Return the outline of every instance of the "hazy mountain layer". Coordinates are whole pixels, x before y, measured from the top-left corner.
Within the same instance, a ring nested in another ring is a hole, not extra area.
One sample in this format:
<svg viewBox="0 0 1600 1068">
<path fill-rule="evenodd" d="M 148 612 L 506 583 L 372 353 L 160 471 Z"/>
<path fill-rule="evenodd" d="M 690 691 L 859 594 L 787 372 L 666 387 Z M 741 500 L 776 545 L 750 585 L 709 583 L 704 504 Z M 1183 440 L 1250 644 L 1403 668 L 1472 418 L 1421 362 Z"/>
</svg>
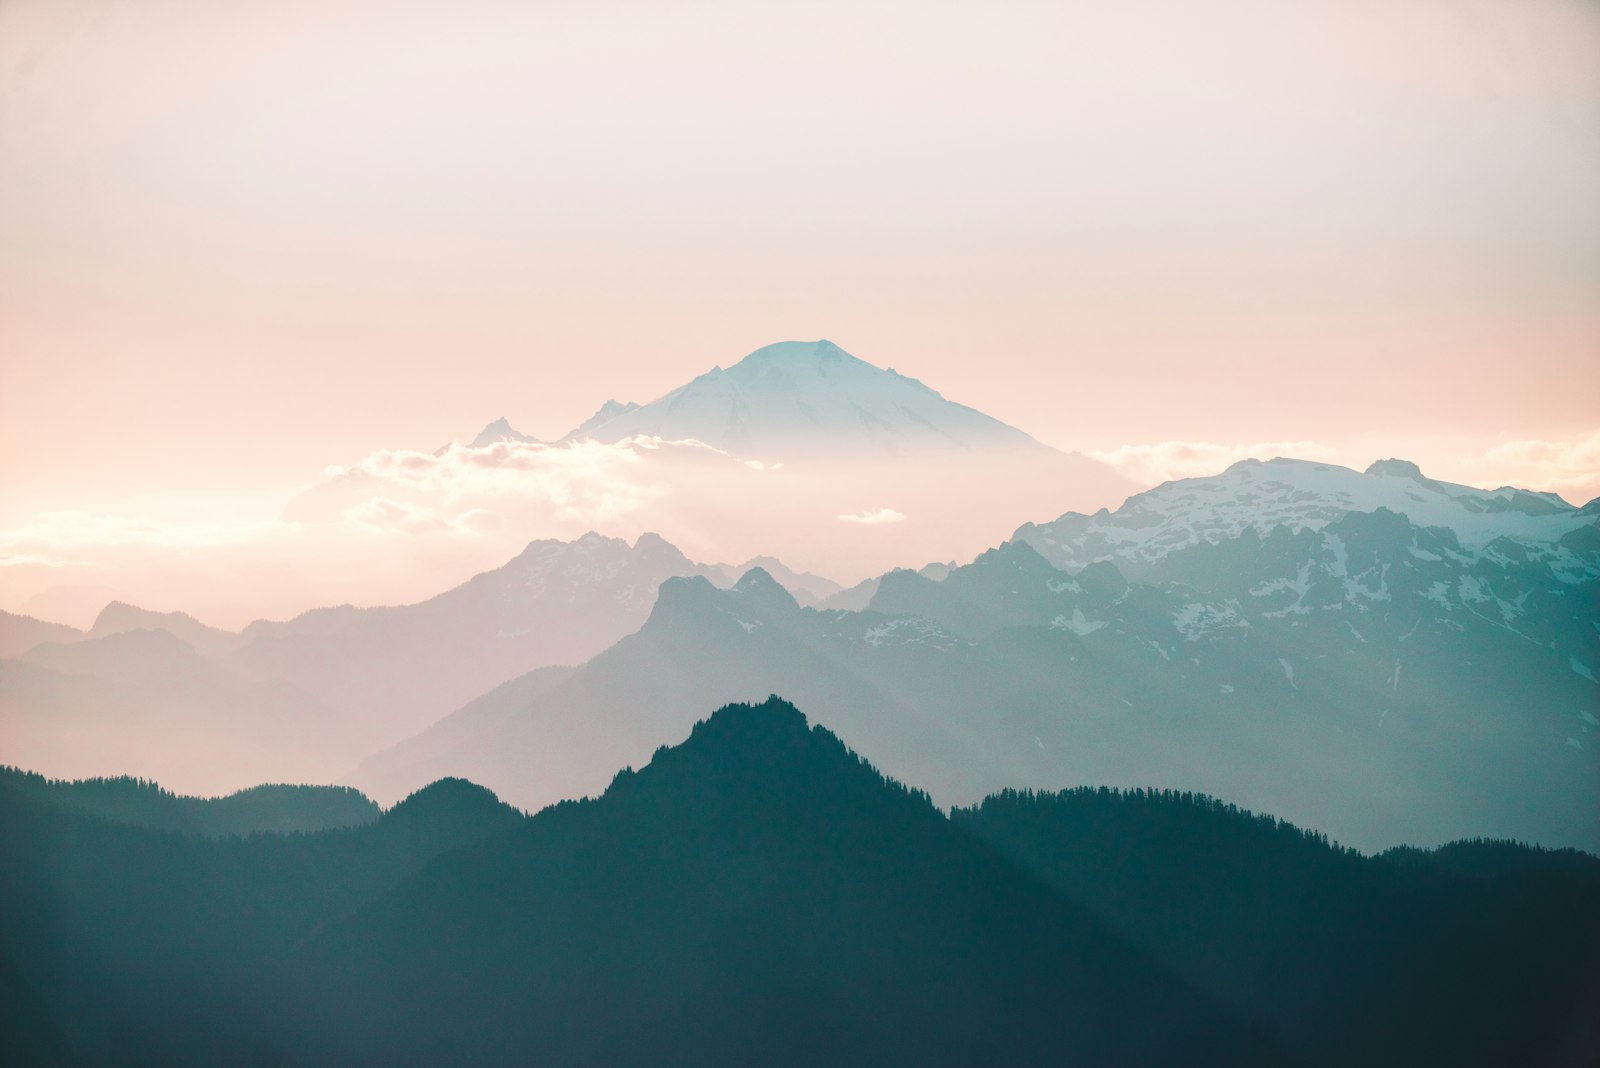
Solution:
<svg viewBox="0 0 1600 1068">
<path fill-rule="evenodd" d="M 1319 530 L 1283 528 L 1174 552 L 1168 566 L 1195 583 L 1130 584 L 1114 564 L 1098 563 L 1071 574 L 1053 568 L 1025 542 L 1012 542 L 937 582 L 907 571 L 884 576 L 866 613 L 805 610 L 763 572 L 753 571 L 728 592 L 695 578 L 668 582 L 646 627 L 562 679 L 529 694 L 506 687 L 364 765 L 352 781 L 382 800 L 448 772 L 484 781 L 525 808 L 597 791 L 617 764 L 638 764 L 657 738 L 687 729 L 699 707 L 776 691 L 822 708 L 898 777 L 925 784 L 941 803 L 967 804 L 1010 783 L 1051 789 L 1079 783 L 1159 784 L 1220 794 L 1318 826 L 1363 849 L 1489 834 L 1563 845 L 1600 846 L 1593 814 L 1599 776 L 1595 627 L 1600 583 L 1568 581 L 1548 560 L 1496 551 L 1464 555 L 1448 530 L 1418 528 L 1393 512 L 1351 513 Z"/>
<path fill-rule="evenodd" d="M 0 760 L 66 777 L 106 775 L 129 769 L 197 793 L 218 794 L 258 781 L 328 780 L 345 772 L 364 755 L 414 733 L 500 683 L 545 666 L 583 662 L 645 622 L 662 580 L 701 573 L 728 584 L 737 577 L 727 565 L 698 565 L 656 535 L 643 535 L 633 544 L 592 533 L 573 542 L 535 541 L 509 563 L 424 602 L 397 607 L 320 609 L 285 622 L 256 622 L 237 635 L 204 626 L 183 613 L 155 613 L 118 603 L 107 606 L 88 633 L 12 616 L 0 620 L 0 638 L 21 662 L 0 662 Z M 770 562 L 778 574 L 819 598 L 837 591 L 835 583 Z"/>
<path fill-rule="evenodd" d="M 1160 564 L 1171 551 L 1228 540 L 1250 529 L 1262 538 L 1281 525 L 1294 532 L 1320 529 L 1350 512 L 1372 512 L 1382 508 L 1404 515 L 1416 526 L 1448 528 L 1455 536 L 1457 552 L 1477 556 L 1503 538 L 1549 562 L 1564 578 L 1594 578 L 1598 574 L 1591 555 L 1600 545 L 1594 507 L 1576 508 L 1556 495 L 1506 487 L 1487 491 L 1426 478 L 1414 464 L 1400 460 L 1380 460 L 1362 473 L 1336 465 L 1281 457 L 1269 461 L 1241 460 L 1219 475 L 1179 480 L 1133 496 L 1114 512 L 1068 513 L 1050 523 L 1023 525 L 1013 537 L 1030 543 L 1053 564 L 1073 570 L 1098 560 L 1114 560 L 1133 577 L 1167 577 Z"/>
</svg>

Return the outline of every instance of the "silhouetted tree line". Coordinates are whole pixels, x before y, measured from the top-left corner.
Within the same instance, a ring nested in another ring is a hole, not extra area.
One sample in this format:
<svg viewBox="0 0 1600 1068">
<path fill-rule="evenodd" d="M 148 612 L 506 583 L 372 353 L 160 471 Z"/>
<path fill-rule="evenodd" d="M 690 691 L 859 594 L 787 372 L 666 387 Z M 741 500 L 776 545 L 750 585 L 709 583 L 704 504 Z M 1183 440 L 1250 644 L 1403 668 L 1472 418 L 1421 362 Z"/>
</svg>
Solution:
<svg viewBox="0 0 1600 1068">
<path fill-rule="evenodd" d="M 0 784 L 49 802 L 123 823 L 215 837 L 269 832 L 280 833 L 307 832 L 359 825 L 376 819 L 381 809 L 358 790 L 350 787 L 266 784 L 217 798 L 177 795 L 151 780 L 128 776 L 56 780 L 8 766 L 0 766 Z"/>
</svg>

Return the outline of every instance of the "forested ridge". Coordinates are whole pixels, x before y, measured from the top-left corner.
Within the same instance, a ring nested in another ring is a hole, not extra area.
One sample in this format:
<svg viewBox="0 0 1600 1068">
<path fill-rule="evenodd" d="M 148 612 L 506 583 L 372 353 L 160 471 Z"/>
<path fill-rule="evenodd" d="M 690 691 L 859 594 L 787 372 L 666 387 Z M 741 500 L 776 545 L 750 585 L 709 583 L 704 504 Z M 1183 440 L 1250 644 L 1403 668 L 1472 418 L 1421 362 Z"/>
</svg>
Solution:
<svg viewBox="0 0 1600 1068">
<path fill-rule="evenodd" d="M 779 699 L 724 708 L 594 799 L 562 803 L 529 818 L 464 780 L 442 780 L 361 827 L 219 838 L 112 821 L 15 772 L 0 776 L 0 1058 L 8 1063 L 791 1064 L 835 1063 L 1589 1064 L 1600 942 L 1600 860 L 1580 853 L 1480 841 L 1366 857 L 1312 832 L 1193 793 L 1087 788 L 1052 794 L 1007 791 L 946 816 L 917 789 L 887 780 L 832 734 Z"/>
</svg>

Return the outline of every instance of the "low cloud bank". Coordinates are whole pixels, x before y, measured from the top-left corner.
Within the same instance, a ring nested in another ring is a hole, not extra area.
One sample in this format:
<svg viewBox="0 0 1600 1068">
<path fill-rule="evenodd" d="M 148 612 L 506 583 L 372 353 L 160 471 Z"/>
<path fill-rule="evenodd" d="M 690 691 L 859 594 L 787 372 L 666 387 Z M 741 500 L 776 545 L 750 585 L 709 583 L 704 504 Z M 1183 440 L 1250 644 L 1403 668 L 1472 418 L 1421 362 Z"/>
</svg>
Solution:
<svg viewBox="0 0 1600 1068">
<path fill-rule="evenodd" d="M 1337 450 L 1314 441 L 1284 441 L 1237 444 L 1196 441 L 1170 440 L 1158 443 L 1125 445 L 1110 451 L 1087 453 L 1092 457 L 1108 464 L 1134 481 L 1149 485 L 1185 478 L 1216 474 L 1237 461 L 1250 458 L 1265 459 L 1281 456 L 1335 462 L 1339 455 Z"/>
</svg>

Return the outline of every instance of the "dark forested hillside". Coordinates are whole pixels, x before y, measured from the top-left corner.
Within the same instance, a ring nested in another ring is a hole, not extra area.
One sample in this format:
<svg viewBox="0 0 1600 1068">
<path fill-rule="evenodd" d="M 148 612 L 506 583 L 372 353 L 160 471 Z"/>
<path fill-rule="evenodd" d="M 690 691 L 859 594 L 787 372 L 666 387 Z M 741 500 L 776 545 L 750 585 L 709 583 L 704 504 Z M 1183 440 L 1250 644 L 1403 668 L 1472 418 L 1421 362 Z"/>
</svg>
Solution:
<svg viewBox="0 0 1600 1068">
<path fill-rule="evenodd" d="M 1370 859 L 1328 843 L 1325 837 L 1200 796 L 1170 792 L 1079 789 L 1055 794 L 1005 792 L 951 818 L 1046 880 L 1052 888 L 1225 1005 L 1269 1023 L 1274 1036 L 1310 1064 L 1588 1064 L 1577 1051 L 1594 1053 L 1600 994 L 1600 859 L 1580 852 L 1539 850 L 1511 843 L 1459 843 L 1435 851 L 1407 850 Z"/>
<path fill-rule="evenodd" d="M 946 818 L 922 793 L 885 779 L 834 736 L 779 699 L 724 708 L 638 771 L 622 770 L 602 796 L 523 817 L 471 783 L 446 779 L 358 829 L 216 840 L 112 823 L 0 781 L 0 1061 L 7 1063 L 529 1064 L 1589 1064 L 1600 926 L 1600 860 L 1491 842 L 1365 858 L 1317 835 L 1195 795 L 1087 790 L 1047 796 L 1009 792 Z"/>
<path fill-rule="evenodd" d="M 524 817 L 474 785 L 449 779 L 427 788 L 366 826 L 318 833 L 211 839 L 112 822 L 0 785 L 0 1063 L 226 1064 L 278 1048 L 279 1008 L 298 980 L 282 968 L 288 954 L 318 928 L 389 891 L 442 853 L 521 823 Z"/>
<path fill-rule="evenodd" d="M 831 735 L 776 698 L 760 706 L 729 706 L 698 726 L 682 746 L 658 751 L 648 768 L 619 774 L 603 798 L 546 809 L 520 831 L 439 866 L 309 946 L 303 972 L 326 984 L 310 1004 L 335 1007 L 307 1042 L 334 1062 L 368 1058 L 405 1063 L 682 1064 L 841 1064 L 1280 1063 L 1282 1058 L 1254 1028 L 1195 993 L 1036 880 L 949 822 L 925 797 L 885 780 Z"/>
<path fill-rule="evenodd" d="M 216 837 L 262 833 L 310 832 L 362 825 L 377 818 L 381 809 L 355 788 L 339 786 L 262 785 L 215 799 L 177 795 L 152 782 L 131 777 L 55 780 L 17 769 L 0 767 L 0 785 L 58 806 L 132 825 Z"/>
</svg>

